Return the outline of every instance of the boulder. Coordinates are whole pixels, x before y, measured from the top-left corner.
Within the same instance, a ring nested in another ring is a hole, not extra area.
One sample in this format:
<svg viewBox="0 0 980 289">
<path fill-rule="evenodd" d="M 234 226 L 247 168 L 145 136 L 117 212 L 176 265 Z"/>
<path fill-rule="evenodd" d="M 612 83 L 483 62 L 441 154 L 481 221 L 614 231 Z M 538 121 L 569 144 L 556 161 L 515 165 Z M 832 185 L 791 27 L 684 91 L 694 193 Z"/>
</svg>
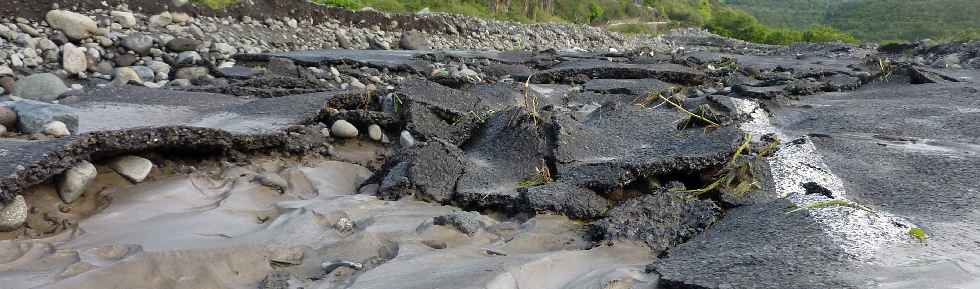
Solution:
<svg viewBox="0 0 980 289">
<path fill-rule="evenodd" d="M 69 90 L 61 78 L 51 73 L 40 73 L 31 75 L 16 82 L 11 93 L 16 96 L 27 99 L 46 101 L 52 101 L 57 99 L 60 95 Z"/>
<path fill-rule="evenodd" d="M 112 85 L 119 86 L 127 85 L 130 81 L 134 81 L 140 83 L 143 81 L 142 79 L 136 71 L 130 67 L 119 67 L 114 70 L 113 74 L 113 78 Z"/>
<path fill-rule="evenodd" d="M 86 57 L 86 49 L 77 47 L 70 43 L 68 43 L 62 46 L 62 65 L 64 70 L 70 74 L 75 75 L 85 72 L 87 68 L 88 61 Z"/>
<path fill-rule="evenodd" d="M 109 167 L 132 182 L 137 183 L 141 182 L 148 176 L 154 166 L 150 160 L 140 157 L 130 155 L 117 158 L 113 160 L 109 163 Z"/>
<path fill-rule="evenodd" d="M 201 41 L 195 39 L 185 38 L 176 38 L 166 43 L 166 47 L 170 50 L 176 52 L 180 52 L 195 51 L 198 47 L 202 45 Z"/>
<path fill-rule="evenodd" d="M 141 55 L 148 55 L 150 51 L 154 44 L 154 38 L 148 35 L 141 33 L 135 33 L 128 36 L 122 39 L 122 46 L 135 52 Z"/>
<path fill-rule="evenodd" d="M 73 167 L 67 170 L 56 179 L 59 195 L 64 202 L 70 204 L 79 198 L 85 191 L 88 184 L 97 177 L 97 169 L 92 163 L 82 160 Z"/>
<path fill-rule="evenodd" d="M 65 124 L 67 129 L 73 132 L 77 132 L 78 122 L 78 117 L 75 109 L 67 106 L 30 100 L 20 100 L 11 102 L 0 103 L 0 106 L 5 106 L 9 107 L 16 112 L 17 118 L 17 127 L 19 131 L 29 134 L 38 133 L 44 133 L 46 125 L 54 121 L 59 121 Z"/>
<path fill-rule="evenodd" d="M 207 67 L 185 67 L 177 70 L 175 74 L 175 79 L 185 79 L 190 80 L 205 76 L 207 76 L 209 71 Z"/>
<path fill-rule="evenodd" d="M 50 10 L 46 16 L 46 20 L 52 28 L 63 31 L 65 35 L 74 40 L 79 40 L 86 39 L 98 34 L 98 26 L 96 22 L 87 16 L 77 13 L 61 10 Z"/>
<path fill-rule="evenodd" d="M 188 66 L 195 65 L 202 62 L 202 58 L 198 52 L 194 51 L 186 51 L 179 53 L 176 59 L 176 63 L 179 67 L 181 65 Z"/>
<path fill-rule="evenodd" d="M 119 23 L 122 27 L 127 28 L 131 28 L 137 25 L 137 21 L 134 14 L 130 12 L 120 11 L 111 11 L 110 14 L 111 18 L 114 22 Z"/>
<path fill-rule="evenodd" d="M 406 31 L 401 34 L 401 38 L 399 43 L 400 48 L 406 50 L 428 50 L 432 48 L 429 42 L 421 32 L 413 31 Z"/>
</svg>

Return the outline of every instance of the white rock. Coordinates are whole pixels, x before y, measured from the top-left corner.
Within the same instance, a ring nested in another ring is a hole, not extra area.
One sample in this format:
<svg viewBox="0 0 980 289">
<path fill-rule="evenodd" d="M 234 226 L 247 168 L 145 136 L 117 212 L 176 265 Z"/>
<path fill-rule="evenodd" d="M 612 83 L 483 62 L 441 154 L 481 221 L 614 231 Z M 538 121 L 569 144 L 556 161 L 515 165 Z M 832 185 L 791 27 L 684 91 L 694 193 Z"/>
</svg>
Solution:
<svg viewBox="0 0 980 289">
<path fill-rule="evenodd" d="M 110 14 L 113 21 L 120 24 L 123 28 L 131 28 L 137 25 L 136 19 L 134 14 L 130 12 L 120 11 L 111 11 Z"/>
<path fill-rule="evenodd" d="M 400 143 L 402 147 L 411 147 L 415 145 L 415 140 L 411 133 L 407 131 L 402 131 L 400 135 Z"/>
<path fill-rule="evenodd" d="M 7 232 L 15 230 L 21 227 L 26 221 L 29 209 L 25 200 L 22 195 L 16 195 L 11 203 L 5 204 L 0 203 L 0 232 Z"/>
<path fill-rule="evenodd" d="M 71 43 L 67 43 L 62 46 L 62 61 L 63 69 L 70 74 L 75 75 L 85 72 L 87 68 L 87 64 L 86 49 L 77 47 Z"/>
<path fill-rule="evenodd" d="M 150 24 L 153 26 L 161 27 L 165 27 L 173 23 L 173 19 L 172 15 L 168 12 L 163 12 L 163 13 L 156 15 L 151 16 L 149 20 Z"/>
<path fill-rule="evenodd" d="M 0 136 L 1 136 L 7 133 L 7 129 L 4 125 L 0 124 Z"/>
<path fill-rule="evenodd" d="M 57 179 L 58 183 L 57 185 L 59 194 L 62 200 L 66 203 L 70 204 L 76 200 L 84 193 L 86 188 L 97 176 L 97 169 L 92 163 L 82 160 L 73 167 L 67 170 Z"/>
<path fill-rule="evenodd" d="M 71 135 L 71 133 L 68 129 L 65 123 L 58 121 L 53 121 L 48 123 L 44 127 L 44 133 L 51 136 L 58 137 L 62 137 Z"/>
<path fill-rule="evenodd" d="M 115 69 L 112 84 L 118 86 L 126 85 L 130 81 L 134 81 L 142 83 L 142 80 L 137 72 L 131 68 L 127 67 L 120 67 Z"/>
<path fill-rule="evenodd" d="M 369 136 L 372 140 L 376 141 L 380 141 L 382 139 L 383 133 L 381 127 L 376 124 L 372 124 L 368 129 Z"/>
<path fill-rule="evenodd" d="M 51 27 L 63 31 L 67 37 L 76 40 L 86 39 L 95 35 L 98 35 L 98 26 L 96 22 L 87 16 L 77 13 L 61 10 L 51 10 L 46 15 L 46 20 Z"/>
<path fill-rule="evenodd" d="M 331 129 L 331 135 L 341 138 L 353 138 L 357 137 L 359 133 L 357 128 L 353 125 L 345 120 L 337 120 L 332 124 Z"/>
<path fill-rule="evenodd" d="M 9 66 L 5 65 L 0 65 L 0 76 L 13 75 L 14 73 L 12 69 Z"/>
<path fill-rule="evenodd" d="M 117 158 L 113 160 L 109 163 L 109 167 L 121 175 L 133 182 L 138 183 L 143 181 L 148 176 L 154 166 L 150 160 L 140 157 L 130 155 Z"/>
</svg>

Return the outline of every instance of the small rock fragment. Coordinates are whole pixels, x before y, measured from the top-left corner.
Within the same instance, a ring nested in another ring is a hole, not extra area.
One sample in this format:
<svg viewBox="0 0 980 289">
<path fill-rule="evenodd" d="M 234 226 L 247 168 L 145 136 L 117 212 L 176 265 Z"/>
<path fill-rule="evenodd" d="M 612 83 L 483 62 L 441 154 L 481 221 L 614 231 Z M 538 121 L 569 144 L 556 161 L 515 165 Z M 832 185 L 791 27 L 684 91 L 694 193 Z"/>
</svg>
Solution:
<svg viewBox="0 0 980 289">
<path fill-rule="evenodd" d="M 133 182 L 138 183 L 143 181 L 148 176 L 154 166 L 150 160 L 140 157 L 130 155 L 117 158 L 110 162 L 109 167 L 121 175 Z"/>
<path fill-rule="evenodd" d="M 336 120 L 331 127 L 331 135 L 336 137 L 343 138 L 353 138 L 357 137 L 359 133 L 356 127 L 350 123 L 345 120 Z"/>
<path fill-rule="evenodd" d="M 92 163 L 82 160 L 73 167 L 65 171 L 58 179 L 57 184 L 59 195 L 64 202 L 70 204 L 79 198 L 85 190 L 89 183 L 97 177 L 97 169 Z"/>
</svg>

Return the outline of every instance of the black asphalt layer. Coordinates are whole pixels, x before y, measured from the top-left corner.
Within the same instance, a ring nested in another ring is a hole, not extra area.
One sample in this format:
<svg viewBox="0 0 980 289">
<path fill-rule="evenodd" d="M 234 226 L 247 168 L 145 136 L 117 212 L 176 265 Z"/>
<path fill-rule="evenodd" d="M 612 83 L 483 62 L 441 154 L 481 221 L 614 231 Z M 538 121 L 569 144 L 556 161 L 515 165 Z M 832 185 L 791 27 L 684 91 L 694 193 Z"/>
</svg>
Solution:
<svg viewBox="0 0 980 289">
<path fill-rule="evenodd" d="M 128 87 L 99 89 L 83 94 L 71 95 L 64 100 L 64 104 L 78 109 L 80 135 L 60 139 L 36 141 L 0 138 L 0 154 L 4 155 L 4 161 L 0 163 L 0 199 L 7 200 L 27 187 L 40 183 L 74 165 L 77 161 L 126 153 L 175 148 L 187 151 L 200 151 L 251 150 L 281 146 L 286 140 L 284 131 L 289 126 L 313 122 L 318 118 L 322 109 L 336 94 L 326 93 L 295 95 L 271 99 L 246 100 L 226 95 L 187 92 L 126 86 Z"/>
</svg>

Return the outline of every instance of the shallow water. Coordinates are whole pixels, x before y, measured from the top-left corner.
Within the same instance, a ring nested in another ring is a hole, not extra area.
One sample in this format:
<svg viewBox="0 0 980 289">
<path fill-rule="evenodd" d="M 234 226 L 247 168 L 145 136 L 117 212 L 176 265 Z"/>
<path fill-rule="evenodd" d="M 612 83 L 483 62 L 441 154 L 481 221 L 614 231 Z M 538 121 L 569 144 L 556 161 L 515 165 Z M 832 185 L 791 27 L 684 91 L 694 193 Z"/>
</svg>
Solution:
<svg viewBox="0 0 980 289">
<path fill-rule="evenodd" d="M 384 201 L 371 196 L 353 194 L 372 172 L 355 164 L 331 161 L 316 161 L 299 168 L 279 162 L 227 168 L 219 174 L 157 175 L 137 186 L 118 181 L 112 172 L 104 169 L 98 185 L 72 206 L 78 225 L 42 239 L 0 240 L 0 284 L 7 288 L 257 288 L 272 272 L 289 272 L 288 282 L 295 287 L 318 288 L 629 288 L 633 285 L 647 287 L 656 282 L 656 277 L 643 273 L 644 266 L 654 259 L 644 247 L 627 244 L 590 248 L 583 225 L 563 217 L 542 215 L 520 224 L 480 217 L 488 228 L 470 236 L 445 226 L 432 225 L 432 218 L 449 213 L 456 208 L 413 201 Z M 291 183 L 283 192 L 253 182 L 254 175 L 271 172 L 280 174 Z M 341 260 L 362 263 L 361 271 L 343 267 L 327 273 L 320 269 L 321 263 Z M 31 191 L 33 201 L 60 204 L 54 189 L 44 188 Z M 302 183 L 313 185 L 314 190 L 303 189 Z"/>
</svg>

